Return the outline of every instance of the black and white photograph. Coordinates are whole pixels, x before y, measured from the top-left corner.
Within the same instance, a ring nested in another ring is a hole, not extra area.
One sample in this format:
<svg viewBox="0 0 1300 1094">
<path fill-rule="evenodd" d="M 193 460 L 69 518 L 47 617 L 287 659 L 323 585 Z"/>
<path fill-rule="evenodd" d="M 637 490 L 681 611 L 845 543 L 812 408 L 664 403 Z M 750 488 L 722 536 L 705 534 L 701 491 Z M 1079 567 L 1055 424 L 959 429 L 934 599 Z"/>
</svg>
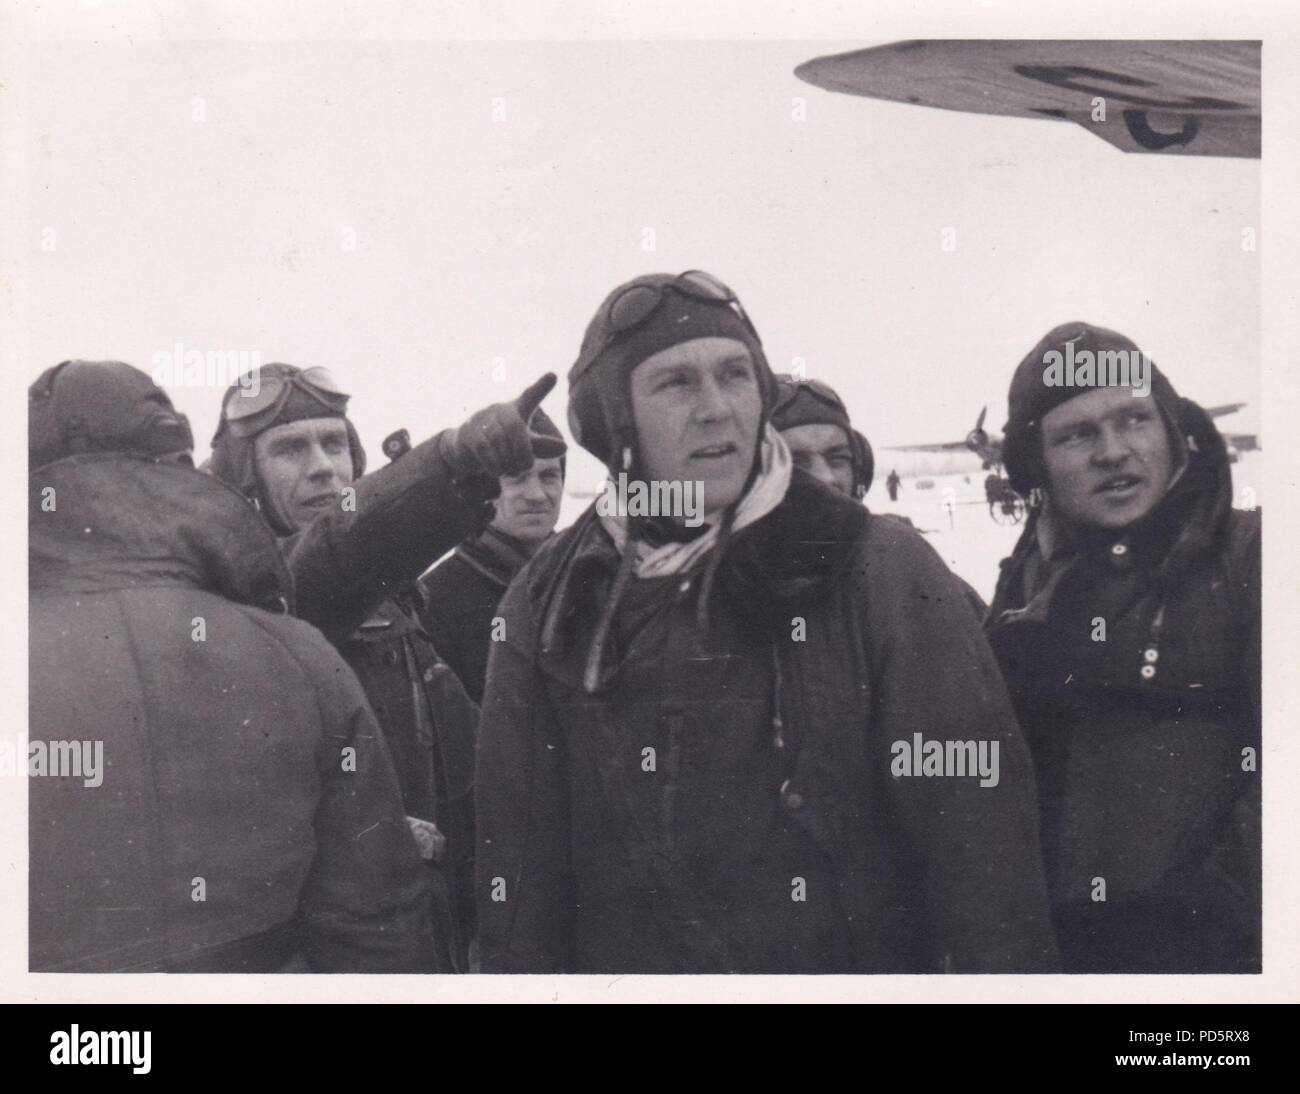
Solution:
<svg viewBox="0 0 1300 1094">
<path fill-rule="evenodd" d="M 8 202 L 2 291 L 7 373 L 26 388 L 27 539 L 10 529 L 4 963 L 17 999 L 533 1001 L 1277 1001 L 1296 998 L 1294 740 L 1295 352 L 1295 13 L 1282 5 L 1029 5 L 993 0 L 846 11 L 828 4 L 351 5 L 227 0 L 4 2 L 0 156 Z M 1239 1068 L 1250 1046 L 1188 1044 L 1168 1050 Z M 78 1061 L 75 1030 L 51 1063 Z"/>
</svg>

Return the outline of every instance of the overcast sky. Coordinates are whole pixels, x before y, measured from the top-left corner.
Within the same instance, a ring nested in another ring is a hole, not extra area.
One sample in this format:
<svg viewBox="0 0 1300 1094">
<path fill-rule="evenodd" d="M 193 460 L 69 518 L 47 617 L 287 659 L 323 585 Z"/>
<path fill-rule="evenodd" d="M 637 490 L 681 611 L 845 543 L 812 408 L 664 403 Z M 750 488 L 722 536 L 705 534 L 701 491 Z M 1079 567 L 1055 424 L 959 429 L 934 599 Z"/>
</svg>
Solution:
<svg viewBox="0 0 1300 1094">
<path fill-rule="evenodd" d="M 960 439 L 984 404 L 1000 430 L 1011 368 L 1051 325 L 1076 317 L 1123 330 L 1165 369 L 1181 392 L 1206 403 L 1246 400 L 1253 405 L 1225 426 L 1256 429 L 1259 392 L 1259 255 L 1242 250 L 1242 229 L 1259 225 L 1258 161 L 1125 154 L 1069 123 L 967 115 L 830 94 L 793 77 L 798 62 L 878 41 L 629 43 L 135 41 L 34 43 L 27 115 L 29 374 L 67 357 L 119 358 L 148 369 L 170 347 L 256 351 L 263 360 L 329 366 L 354 396 L 353 413 L 375 462 L 382 435 L 404 424 L 417 440 L 516 390 L 544 370 L 567 371 L 594 307 L 614 283 L 642 272 L 706 267 L 733 286 L 755 320 L 774 368 L 787 370 L 795 358 L 843 392 L 856 422 L 876 445 Z M 206 456 L 220 391 L 173 388 Z M 576 461 L 571 486 L 596 479 L 595 461 Z M 563 421 L 564 382 L 545 406 Z M 944 228 L 955 229 L 956 251 L 941 249 Z"/>
</svg>

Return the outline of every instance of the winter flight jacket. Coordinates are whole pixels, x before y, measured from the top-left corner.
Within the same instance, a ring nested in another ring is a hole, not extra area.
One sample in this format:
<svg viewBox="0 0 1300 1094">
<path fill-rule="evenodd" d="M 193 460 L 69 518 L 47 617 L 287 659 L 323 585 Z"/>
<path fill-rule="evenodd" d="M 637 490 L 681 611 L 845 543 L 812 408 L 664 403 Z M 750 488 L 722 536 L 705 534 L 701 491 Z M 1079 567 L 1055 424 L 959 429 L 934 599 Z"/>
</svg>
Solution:
<svg viewBox="0 0 1300 1094">
<path fill-rule="evenodd" d="M 833 945 L 840 972 L 1019 972 L 1052 970 L 1056 958 L 1038 846 L 1036 801 L 1030 762 L 995 663 L 960 583 L 919 535 L 897 522 L 879 519 L 796 470 L 784 501 L 728 543 L 713 587 L 708 635 L 696 627 L 699 573 L 674 580 L 665 641 L 652 648 L 616 644 L 592 695 L 582 680 L 592 634 L 619 559 L 593 510 L 542 548 L 511 586 L 499 608 L 507 634 L 492 650 L 479 739 L 477 896 L 485 972 L 735 971 L 739 954 L 779 955 L 782 938 L 761 938 L 764 921 L 729 922 L 725 899 L 708 904 L 695 884 L 699 856 L 737 892 L 762 896 L 764 857 L 775 840 L 786 862 L 806 862 L 807 871 L 781 881 L 788 896 L 802 879 L 832 895 L 817 936 L 789 918 L 791 938 Z M 899 745 L 919 742 L 995 742 L 1000 750 L 997 786 L 981 786 L 978 777 L 900 772 Z M 735 670 L 757 686 L 741 694 L 722 690 Z M 722 741 L 750 741 L 744 757 L 713 750 Z M 808 969 L 826 969 L 825 956 L 807 950 Z M 750 823 L 728 803 L 755 809 Z M 737 771 L 762 785 L 735 785 Z M 645 747 L 659 745 L 651 771 Z M 803 957 L 780 963 L 795 972 Z M 763 750 L 781 751 L 777 767 Z M 697 861 L 682 860 L 688 842 Z"/>
<path fill-rule="evenodd" d="M 392 764 L 364 695 L 340 657 L 313 627 L 283 614 L 289 581 L 273 535 L 234 490 L 189 468 L 125 455 L 79 455 L 35 469 L 29 476 L 30 734 L 32 740 L 102 742 L 102 783 L 52 775 L 30 779 L 30 968 L 53 971 L 274 971 L 295 950 L 317 971 L 420 971 L 431 967 L 426 878 L 403 814 Z"/>
<path fill-rule="evenodd" d="M 480 531 L 490 516 L 491 507 L 473 499 L 457 484 L 442 453 L 441 433 L 356 482 L 353 502 L 323 515 L 282 544 L 293 580 L 296 615 L 320 627 L 361 681 L 394 758 L 406 814 L 435 824 L 447 842 L 432 867 L 435 921 L 443 954 L 442 971 L 466 971 L 472 907 L 471 891 L 473 754 L 479 709 L 434 647 L 416 616 L 414 582 L 425 568 L 470 533 Z"/>
<path fill-rule="evenodd" d="M 987 626 L 1033 754 L 1038 775 L 1046 869 L 1059 928 L 1073 970 L 1103 972 L 1257 972 L 1260 959 L 1260 512 L 1231 509 L 1232 487 L 1226 450 L 1211 421 L 1191 405 L 1195 444 L 1187 469 L 1157 508 L 1138 527 L 1079 538 L 1079 548 L 1061 559 L 1045 557 L 1036 517 L 1003 567 Z"/>
</svg>

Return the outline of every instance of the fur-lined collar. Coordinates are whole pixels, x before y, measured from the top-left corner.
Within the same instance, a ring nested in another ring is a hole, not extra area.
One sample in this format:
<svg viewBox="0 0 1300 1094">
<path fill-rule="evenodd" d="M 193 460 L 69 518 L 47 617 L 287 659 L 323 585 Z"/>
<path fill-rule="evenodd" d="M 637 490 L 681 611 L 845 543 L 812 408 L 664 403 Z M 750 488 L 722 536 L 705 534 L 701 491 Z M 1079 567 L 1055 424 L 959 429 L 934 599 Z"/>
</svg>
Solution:
<svg viewBox="0 0 1300 1094">
<path fill-rule="evenodd" d="M 784 498 L 769 514 L 738 532 L 725 547 L 713 596 L 725 596 L 757 622 L 788 621 L 791 614 L 804 614 L 839 583 L 870 514 L 858 503 L 796 469 Z M 542 547 L 528 569 L 526 581 L 537 624 L 540 662 L 550 675 L 577 685 L 599 611 L 609 594 L 620 559 L 614 543 L 596 517 L 594 504 L 569 528 Z M 602 668 L 602 684 L 618 670 L 612 665 Z"/>
</svg>

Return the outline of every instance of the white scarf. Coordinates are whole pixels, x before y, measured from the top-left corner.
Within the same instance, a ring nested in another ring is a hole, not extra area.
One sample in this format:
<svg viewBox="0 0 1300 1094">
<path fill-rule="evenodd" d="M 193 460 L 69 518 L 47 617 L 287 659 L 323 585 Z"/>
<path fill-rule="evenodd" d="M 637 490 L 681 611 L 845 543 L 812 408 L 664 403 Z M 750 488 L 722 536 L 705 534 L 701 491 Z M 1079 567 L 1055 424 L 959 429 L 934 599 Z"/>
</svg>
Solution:
<svg viewBox="0 0 1300 1094">
<path fill-rule="evenodd" d="M 791 480 L 792 460 L 788 447 L 778 432 L 768 423 L 760 443 L 760 469 L 753 483 L 738 503 L 732 530 L 737 531 L 767 515 L 783 500 Z M 668 542 L 656 548 L 638 539 L 635 573 L 638 578 L 650 578 L 673 575 L 689 570 L 717 543 L 720 525 L 712 522 L 705 533 L 688 542 Z M 626 548 L 628 516 L 619 514 L 599 518 L 621 555 Z"/>
</svg>

